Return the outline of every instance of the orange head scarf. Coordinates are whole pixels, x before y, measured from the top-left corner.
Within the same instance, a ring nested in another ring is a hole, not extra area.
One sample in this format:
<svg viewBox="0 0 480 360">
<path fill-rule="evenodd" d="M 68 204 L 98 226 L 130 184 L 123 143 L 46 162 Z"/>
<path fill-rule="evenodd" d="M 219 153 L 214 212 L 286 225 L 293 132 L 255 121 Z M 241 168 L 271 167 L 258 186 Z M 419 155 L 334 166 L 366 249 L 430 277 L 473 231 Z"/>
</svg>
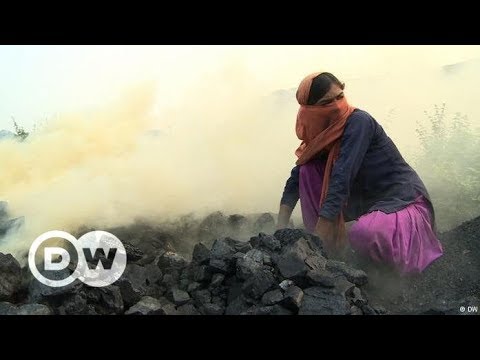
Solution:
<svg viewBox="0 0 480 360">
<path fill-rule="evenodd" d="M 324 106 L 312 105 L 307 105 L 312 82 L 320 73 L 313 73 L 303 79 L 298 88 L 296 95 L 300 108 L 297 115 L 296 128 L 296 133 L 298 137 L 302 142 L 295 153 L 298 158 L 296 164 L 301 165 L 306 163 L 323 151 L 327 151 L 328 155 L 322 187 L 321 196 L 319 200 L 320 208 L 323 204 L 328 190 L 329 182 L 333 166 L 339 155 L 341 139 L 349 117 L 356 108 L 349 105 L 345 97 L 339 100 L 335 100 L 331 103 Z M 346 243 L 346 233 L 343 212 L 342 210 L 340 214 L 333 222 L 331 232 L 331 239 L 321 239 L 331 243 L 332 247 L 339 249 Z"/>
</svg>

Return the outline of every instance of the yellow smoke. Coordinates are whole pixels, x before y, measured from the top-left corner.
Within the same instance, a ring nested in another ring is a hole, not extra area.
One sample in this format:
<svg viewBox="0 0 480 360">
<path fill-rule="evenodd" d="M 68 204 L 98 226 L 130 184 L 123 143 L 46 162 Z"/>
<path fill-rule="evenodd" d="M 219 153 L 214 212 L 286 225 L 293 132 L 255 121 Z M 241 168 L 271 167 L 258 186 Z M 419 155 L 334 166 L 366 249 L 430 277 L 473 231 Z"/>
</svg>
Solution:
<svg viewBox="0 0 480 360">
<path fill-rule="evenodd" d="M 235 63 L 216 73 L 206 73 L 204 79 L 186 91 L 182 100 L 167 107 L 154 111 L 157 88 L 151 84 L 139 86 L 129 91 L 115 103 L 92 111 L 61 116 L 30 136 L 25 142 L 5 141 L 0 144 L 0 161 L 7 170 L 0 179 L 0 199 L 8 200 L 11 216 L 25 216 L 25 232 L 15 235 L 0 247 L 0 251 L 18 254 L 25 251 L 37 236 L 48 230 L 73 230 L 82 225 L 100 228 L 128 224 L 138 217 L 158 222 L 186 213 L 195 212 L 201 214 L 222 209 L 226 213 L 276 211 L 278 206 L 283 186 L 294 161 L 293 151 L 297 142 L 292 135 L 292 114 L 287 112 L 280 116 L 266 107 L 264 99 L 251 91 L 252 81 L 247 69 Z M 160 130 L 160 135 L 154 136 L 147 134 L 152 127 Z M 224 82 L 226 74 L 234 74 L 234 81 Z"/>
</svg>

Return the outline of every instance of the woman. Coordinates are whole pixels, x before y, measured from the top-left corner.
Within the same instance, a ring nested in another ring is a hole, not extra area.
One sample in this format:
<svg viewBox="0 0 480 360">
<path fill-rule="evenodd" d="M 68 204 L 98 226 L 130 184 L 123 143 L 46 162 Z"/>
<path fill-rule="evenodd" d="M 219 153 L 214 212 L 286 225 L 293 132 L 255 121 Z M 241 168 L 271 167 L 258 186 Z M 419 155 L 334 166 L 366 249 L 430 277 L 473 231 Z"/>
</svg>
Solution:
<svg viewBox="0 0 480 360">
<path fill-rule="evenodd" d="M 344 248 L 347 238 L 345 222 L 356 220 L 347 233 L 352 249 L 374 261 L 392 265 L 402 274 L 422 272 L 426 267 L 443 254 L 442 246 L 436 235 L 435 228 L 434 210 L 427 190 L 418 175 L 405 161 L 392 141 L 373 117 L 369 114 L 348 104 L 344 94 L 344 85 L 331 73 L 324 72 L 308 75 L 299 85 L 296 96 L 300 107 L 297 117 L 296 134 L 302 142 L 296 152 L 298 159 L 285 186 L 278 218 L 278 228 L 286 227 L 296 203 L 300 198 L 303 221 L 307 230 L 318 235 L 322 239 L 327 250 L 335 253 Z"/>
</svg>

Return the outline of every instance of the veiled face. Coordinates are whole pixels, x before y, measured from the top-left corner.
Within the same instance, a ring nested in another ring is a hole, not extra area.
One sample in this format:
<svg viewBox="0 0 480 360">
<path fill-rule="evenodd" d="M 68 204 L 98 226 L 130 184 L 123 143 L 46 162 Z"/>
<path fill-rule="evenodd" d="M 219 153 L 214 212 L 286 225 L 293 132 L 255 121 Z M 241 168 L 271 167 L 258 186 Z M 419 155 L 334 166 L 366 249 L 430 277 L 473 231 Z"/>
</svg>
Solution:
<svg viewBox="0 0 480 360">
<path fill-rule="evenodd" d="M 317 106 L 326 107 L 333 105 L 335 102 L 340 100 L 344 98 L 344 91 L 343 93 L 344 86 L 341 87 L 336 84 L 332 84 L 328 92 L 320 99 L 313 105 Z"/>
<path fill-rule="evenodd" d="M 343 90 L 344 86 L 339 86 L 335 84 L 332 84 L 328 92 L 312 106 L 318 107 L 324 109 L 323 116 L 323 121 L 325 121 L 325 126 L 327 127 L 335 121 L 338 117 L 342 111 L 342 104 L 344 108 L 345 97 Z"/>
</svg>

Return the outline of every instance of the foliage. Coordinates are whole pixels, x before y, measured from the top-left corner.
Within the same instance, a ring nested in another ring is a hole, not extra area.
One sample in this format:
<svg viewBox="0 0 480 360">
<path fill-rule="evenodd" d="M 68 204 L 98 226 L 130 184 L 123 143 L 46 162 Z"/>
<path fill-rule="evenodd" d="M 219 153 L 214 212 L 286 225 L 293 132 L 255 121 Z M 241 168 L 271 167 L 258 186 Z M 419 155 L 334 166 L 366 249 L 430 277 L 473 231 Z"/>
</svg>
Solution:
<svg viewBox="0 0 480 360">
<path fill-rule="evenodd" d="M 438 230 L 447 230 L 467 220 L 480 215 L 480 131 L 472 127 L 467 116 L 457 113 L 449 117 L 444 103 L 440 106 L 435 105 L 432 112 L 424 112 L 428 120 L 425 126 L 418 122 L 416 131 L 421 141 L 421 148 L 414 161 L 415 165 L 431 196 L 436 213 Z"/>
</svg>

